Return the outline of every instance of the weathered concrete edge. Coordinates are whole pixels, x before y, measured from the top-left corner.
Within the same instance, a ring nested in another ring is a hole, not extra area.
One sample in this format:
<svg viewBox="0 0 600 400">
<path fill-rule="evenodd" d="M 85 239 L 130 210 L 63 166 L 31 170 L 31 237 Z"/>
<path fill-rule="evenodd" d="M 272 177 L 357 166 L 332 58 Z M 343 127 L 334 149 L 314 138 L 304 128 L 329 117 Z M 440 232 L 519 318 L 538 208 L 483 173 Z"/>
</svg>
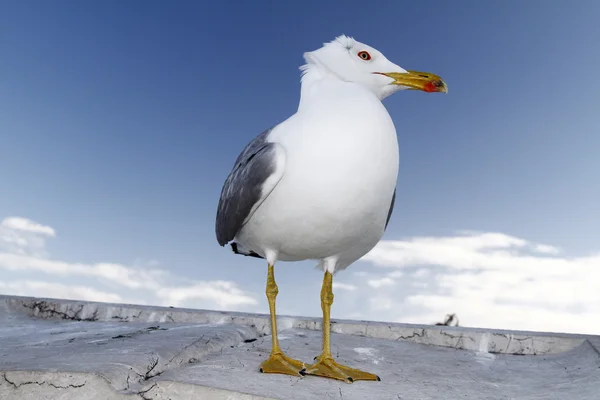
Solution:
<svg viewBox="0 0 600 400">
<path fill-rule="evenodd" d="M 501 354 L 532 355 L 554 354 L 573 349 L 587 341 L 597 350 L 599 341 L 597 336 L 560 333 L 534 332 L 426 325 L 375 322 L 370 321 L 332 320 L 332 332 L 392 340 L 402 340 L 422 344 Z M 4 302 L 9 310 L 41 318 L 55 318 L 68 320 L 141 322 L 156 323 L 167 322 L 180 323 L 235 324 L 255 327 L 261 336 L 270 334 L 269 315 L 180 308 L 107 303 L 70 300 L 0 295 L 0 303 Z M 315 330 L 321 330 L 321 322 L 319 318 L 278 316 L 278 329 L 283 330 L 293 328 Z"/>
<path fill-rule="evenodd" d="M 196 399 L 219 400 L 275 400 L 277 399 L 228 390 L 224 389 L 167 380 L 162 380 L 151 383 L 148 387 L 143 389 L 144 399 L 160 399 L 179 400 Z"/>
<path fill-rule="evenodd" d="M 118 400 L 143 399 L 138 393 L 128 395 L 116 392 L 114 388 L 105 378 L 93 373 L 33 371 L 17 371 L 8 370 L 0 372 L 0 399 L 11 399 L 32 400 L 42 398 L 78 399 L 85 392 L 88 399 L 90 393 L 94 393 L 96 398 L 108 398 Z"/>
<path fill-rule="evenodd" d="M 269 398 L 222 389 L 171 381 L 162 381 L 150 383 L 135 393 L 118 393 L 106 379 L 97 374 L 91 373 L 24 371 L 2 371 L 0 375 L 0 399 L 36 400 L 44 396 L 59 397 L 63 400 L 79 400 L 84 392 L 87 399 L 92 392 L 95 399 L 134 400 L 141 399 L 147 400 L 152 399 L 168 399 L 172 400 L 198 398 L 209 400 L 274 400 Z"/>
</svg>

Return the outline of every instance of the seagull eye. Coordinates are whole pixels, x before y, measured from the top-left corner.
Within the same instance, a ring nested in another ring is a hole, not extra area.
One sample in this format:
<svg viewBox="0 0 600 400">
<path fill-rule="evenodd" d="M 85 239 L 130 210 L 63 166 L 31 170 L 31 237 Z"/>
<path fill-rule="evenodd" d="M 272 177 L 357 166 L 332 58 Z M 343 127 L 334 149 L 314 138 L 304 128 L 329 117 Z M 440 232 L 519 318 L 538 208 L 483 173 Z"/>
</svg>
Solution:
<svg viewBox="0 0 600 400">
<path fill-rule="evenodd" d="M 360 51 L 358 54 L 359 57 L 364 60 L 369 60 L 371 59 L 371 55 L 366 51 Z"/>
</svg>

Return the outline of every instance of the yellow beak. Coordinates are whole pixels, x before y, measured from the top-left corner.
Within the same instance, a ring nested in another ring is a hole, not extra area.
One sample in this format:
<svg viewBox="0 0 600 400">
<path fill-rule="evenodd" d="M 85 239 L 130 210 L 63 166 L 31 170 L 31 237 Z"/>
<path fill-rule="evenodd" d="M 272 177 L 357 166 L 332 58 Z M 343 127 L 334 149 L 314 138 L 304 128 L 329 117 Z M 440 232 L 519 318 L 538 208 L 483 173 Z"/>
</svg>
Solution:
<svg viewBox="0 0 600 400">
<path fill-rule="evenodd" d="M 421 90 L 429 93 L 434 92 L 448 93 L 448 87 L 441 77 L 431 73 L 415 71 L 408 71 L 405 73 L 399 73 L 395 72 L 385 73 L 377 73 L 394 79 L 393 84 L 407 87 L 411 90 Z"/>
</svg>

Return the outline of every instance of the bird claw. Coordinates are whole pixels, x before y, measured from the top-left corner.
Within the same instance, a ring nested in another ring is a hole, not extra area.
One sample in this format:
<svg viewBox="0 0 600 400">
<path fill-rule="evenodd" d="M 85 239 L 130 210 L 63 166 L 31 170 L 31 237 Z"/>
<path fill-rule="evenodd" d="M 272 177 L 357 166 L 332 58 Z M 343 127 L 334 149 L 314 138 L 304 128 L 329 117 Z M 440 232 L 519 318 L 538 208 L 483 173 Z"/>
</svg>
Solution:
<svg viewBox="0 0 600 400">
<path fill-rule="evenodd" d="M 301 361 L 290 358 L 281 352 L 272 353 L 267 360 L 263 361 L 260 366 L 260 373 L 276 373 L 289 375 L 296 376 L 303 376 L 302 372 L 305 368 L 305 364 Z"/>
<path fill-rule="evenodd" d="M 367 372 L 352 368 L 339 364 L 330 356 L 318 356 L 315 363 L 307 367 L 301 373 L 335 379 L 344 381 L 347 383 L 352 383 L 359 380 L 379 381 L 381 380 L 377 375 Z"/>
</svg>

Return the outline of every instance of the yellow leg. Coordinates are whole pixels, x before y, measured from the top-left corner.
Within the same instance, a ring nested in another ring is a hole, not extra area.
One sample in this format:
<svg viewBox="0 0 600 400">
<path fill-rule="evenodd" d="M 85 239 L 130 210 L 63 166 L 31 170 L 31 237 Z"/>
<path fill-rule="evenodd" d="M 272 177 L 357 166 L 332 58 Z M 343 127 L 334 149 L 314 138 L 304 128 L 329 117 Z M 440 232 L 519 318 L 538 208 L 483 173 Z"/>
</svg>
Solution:
<svg viewBox="0 0 600 400">
<path fill-rule="evenodd" d="M 266 291 L 266 295 L 268 300 L 270 312 L 272 339 L 272 350 L 269 358 L 260 365 L 260 372 L 265 373 L 277 373 L 297 376 L 301 376 L 300 372 L 305 366 L 303 362 L 289 358 L 282 351 L 279 345 L 277 334 L 275 300 L 278 293 L 278 289 L 274 277 L 274 267 L 269 264 Z"/>
<path fill-rule="evenodd" d="M 337 363 L 332 357 L 330 347 L 330 311 L 334 296 L 332 290 L 332 274 L 329 272 L 325 272 L 321 293 L 321 305 L 323 313 L 323 349 L 321 355 L 318 356 L 315 363 L 307 367 L 304 372 L 307 374 L 336 379 L 351 383 L 358 380 L 366 380 L 381 381 L 377 375 L 348 367 Z"/>
</svg>

